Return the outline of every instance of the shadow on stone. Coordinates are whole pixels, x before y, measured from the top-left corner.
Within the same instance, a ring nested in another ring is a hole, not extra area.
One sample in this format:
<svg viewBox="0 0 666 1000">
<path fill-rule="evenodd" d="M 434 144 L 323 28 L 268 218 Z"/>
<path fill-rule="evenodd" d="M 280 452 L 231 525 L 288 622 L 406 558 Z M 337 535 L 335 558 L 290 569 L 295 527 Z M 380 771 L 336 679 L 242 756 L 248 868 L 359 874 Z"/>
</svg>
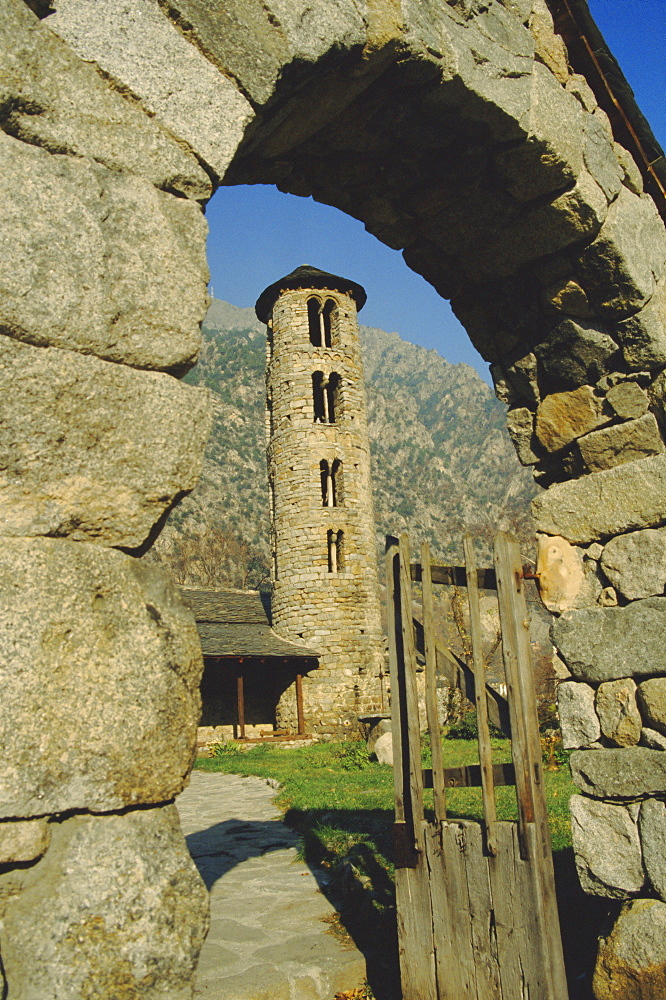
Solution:
<svg viewBox="0 0 666 1000">
<path fill-rule="evenodd" d="M 616 918 L 620 908 L 620 901 L 584 894 L 576 872 L 573 850 L 569 849 L 554 852 L 553 857 L 560 924 L 570 1000 L 594 1000 L 592 990 L 592 977 L 597 950 L 599 936 Z"/>
<path fill-rule="evenodd" d="M 246 821 L 238 819 L 231 819 L 216 824 L 204 830 L 186 836 L 187 845 L 193 860 L 209 891 L 218 879 L 238 864 L 251 858 L 262 856 L 271 851 L 300 847 L 300 839 L 296 833 L 286 828 L 282 821 Z"/>
</svg>

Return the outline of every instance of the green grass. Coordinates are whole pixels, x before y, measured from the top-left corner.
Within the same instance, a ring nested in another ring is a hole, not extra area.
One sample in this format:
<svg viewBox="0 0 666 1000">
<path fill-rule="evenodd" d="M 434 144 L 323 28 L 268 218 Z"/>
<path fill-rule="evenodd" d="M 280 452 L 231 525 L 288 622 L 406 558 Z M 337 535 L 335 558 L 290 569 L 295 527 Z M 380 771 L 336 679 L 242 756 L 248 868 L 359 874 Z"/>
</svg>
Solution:
<svg viewBox="0 0 666 1000">
<path fill-rule="evenodd" d="M 308 818 L 330 828 L 330 837 L 335 839 L 336 819 L 344 824 L 339 829 L 372 836 L 383 845 L 386 840 L 383 824 L 390 826 L 393 812 L 393 773 L 390 767 L 364 759 L 360 743 L 323 743 L 301 748 L 281 748 L 264 744 L 245 750 L 234 744 L 217 758 L 200 758 L 196 765 L 199 769 L 276 778 L 283 786 L 276 803 L 287 814 L 291 823 L 301 828 Z M 568 798 L 575 790 L 566 767 L 545 771 L 546 790 L 553 848 L 556 852 L 571 846 Z M 449 817 L 482 818 L 481 789 L 454 789 L 446 792 Z M 476 740 L 447 740 L 443 741 L 444 767 L 474 763 L 479 758 Z M 502 820 L 516 819 L 515 790 L 511 787 L 496 788 L 498 818 Z M 493 760 L 498 763 L 511 761 L 509 740 L 493 738 Z M 432 792 L 425 791 L 426 810 L 432 807 Z M 430 766 L 427 747 L 423 754 L 424 766 Z M 385 862 L 391 862 L 391 856 L 384 854 Z"/>
<path fill-rule="evenodd" d="M 342 921 L 367 957 L 378 950 L 379 958 L 373 969 L 369 963 L 369 979 L 378 998 L 393 999 L 391 984 L 397 980 L 397 952 L 387 943 L 395 939 L 392 839 L 393 807 L 393 770 L 388 766 L 369 761 L 363 743 L 324 743 L 290 749 L 264 744 L 247 750 L 231 743 L 218 757 L 197 760 L 197 769 L 275 778 L 283 785 L 276 800 L 287 821 L 302 837 L 302 856 L 310 865 L 329 872 L 330 897 L 341 913 Z M 574 869 L 568 799 L 576 790 L 565 762 L 557 768 L 545 768 L 545 783 L 564 946 L 569 975 L 571 1000 L 587 1000 L 598 931 L 608 913 L 610 901 L 583 895 Z M 481 789 L 452 789 L 447 791 L 447 810 L 450 818 L 482 818 Z M 443 743 L 444 767 L 478 762 L 477 740 L 445 739 Z M 496 788 L 497 814 L 502 821 L 517 818 L 514 787 Z M 511 760 L 509 740 L 492 739 L 494 761 L 499 763 Z M 425 791 L 426 812 L 432 810 L 432 792 Z M 423 746 L 423 765 L 429 767 L 429 747 Z"/>
</svg>

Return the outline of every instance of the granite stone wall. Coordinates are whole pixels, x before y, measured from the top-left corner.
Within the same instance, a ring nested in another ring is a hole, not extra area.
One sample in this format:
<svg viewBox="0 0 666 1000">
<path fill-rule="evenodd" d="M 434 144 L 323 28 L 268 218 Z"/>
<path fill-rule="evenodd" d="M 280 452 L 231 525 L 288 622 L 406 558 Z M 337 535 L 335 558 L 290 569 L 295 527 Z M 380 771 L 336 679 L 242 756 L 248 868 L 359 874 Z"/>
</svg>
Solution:
<svg viewBox="0 0 666 1000">
<path fill-rule="evenodd" d="M 354 299 L 338 291 L 306 289 L 284 290 L 275 303 L 268 332 L 270 347 L 266 375 L 268 410 L 268 468 L 272 506 L 271 523 L 273 558 L 272 624 L 283 637 L 309 646 L 319 653 L 319 668 L 303 678 L 306 729 L 319 734 L 344 734 L 356 727 L 358 715 L 381 710 L 380 671 L 384 662 L 364 380 Z M 335 304 L 331 319 L 331 347 L 312 345 L 309 334 L 308 300 Z M 331 385 L 336 375 L 340 383 L 335 393 L 335 412 L 323 419 L 315 409 L 313 376 L 321 372 Z M 295 693 L 289 688 L 278 706 L 278 724 L 295 728 Z M 328 550 L 342 532 L 334 567 Z M 335 471 L 335 488 L 325 480 Z M 322 485 L 321 461 L 327 463 Z"/>
<path fill-rule="evenodd" d="M 577 852 L 588 886 L 607 886 L 630 896 L 617 926 L 602 945 L 595 983 L 598 998 L 664 994 L 666 905 L 654 861 L 663 831 L 664 775 L 658 687 L 666 673 L 661 629 L 666 407 L 666 233 L 656 205 L 585 78 L 573 72 L 551 15 L 559 0 L 323 0 L 315 5 L 268 0 L 30 0 L 0 0 L 0 197 L 2 393 L 0 502 L 5 559 L 0 612 L 3 657 L 3 794 L 0 952 L 12 997 L 108 997 L 121 979 L 130 995 L 184 997 L 203 925 L 202 900 L 173 836 L 169 802 L 188 770 L 196 725 L 199 660 L 192 628 L 163 578 L 140 571 L 134 554 L 149 543 L 172 503 L 196 481 L 208 418 L 202 395 L 176 381 L 197 356 L 198 325 L 207 305 L 202 206 L 217 183 L 268 183 L 336 206 L 356 218 L 446 296 L 492 370 L 521 462 L 532 465 L 543 492 L 534 505 L 546 595 L 558 617 L 553 637 L 572 675 L 570 700 L 594 707 L 575 759 Z M 172 891 L 143 896 L 141 947 L 127 944 L 134 907 L 129 863 L 91 881 L 89 893 L 56 887 L 70 850 L 98 859 L 117 823 L 125 859 L 157 844 L 191 895 L 181 923 Z M 621 829 L 634 858 L 630 875 L 599 874 L 587 860 L 580 831 L 594 829 L 609 844 Z M 70 904 L 49 908 L 49 931 L 35 937 L 29 931 L 50 892 L 65 900 Z M 121 729 L 148 750 L 163 739 L 174 751 L 131 755 L 117 740 Z M 154 838 L 135 834 L 142 822 L 153 822 Z M 70 946 L 78 933 L 87 943 L 73 959 Z"/>
</svg>

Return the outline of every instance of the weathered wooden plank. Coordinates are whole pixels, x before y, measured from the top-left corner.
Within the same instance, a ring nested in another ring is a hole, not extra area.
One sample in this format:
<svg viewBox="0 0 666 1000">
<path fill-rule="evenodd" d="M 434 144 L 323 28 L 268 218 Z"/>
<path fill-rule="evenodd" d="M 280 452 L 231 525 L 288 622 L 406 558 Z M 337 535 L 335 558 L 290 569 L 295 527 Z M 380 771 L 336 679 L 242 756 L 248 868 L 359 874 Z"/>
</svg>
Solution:
<svg viewBox="0 0 666 1000">
<path fill-rule="evenodd" d="M 430 893 L 432 916 L 433 938 L 435 949 L 435 969 L 437 977 L 437 1000 L 458 1000 L 469 995 L 468 984 L 462 975 L 458 962 L 457 945 L 457 926 L 466 919 L 453 905 L 446 886 L 446 869 L 442 852 L 441 826 L 429 825 L 424 838 L 426 858 L 430 877 Z M 471 995 L 476 1000 L 476 994 Z"/>
<path fill-rule="evenodd" d="M 465 567 L 459 567 L 436 565 L 431 565 L 430 570 L 432 583 L 463 587 L 466 586 L 466 574 Z M 478 585 L 480 589 L 496 590 L 496 577 L 494 568 L 478 569 Z M 423 572 L 422 565 L 418 563 L 412 563 L 410 569 L 411 578 L 413 582 L 422 582 Z"/>
<path fill-rule="evenodd" d="M 441 854 L 438 860 L 429 858 L 432 862 L 431 891 L 439 1000 L 477 1000 L 476 977 L 466 872 L 463 852 L 465 833 L 464 823 L 445 820 L 441 825 Z"/>
<path fill-rule="evenodd" d="M 443 772 L 445 787 L 449 788 L 464 787 L 482 787 L 482 772 L 480 764 L 472 764 L 446 768 Z M 510 786 L 515 785 L 515 772 L 513 763 L 497 763 L 492 765 L 493 769 L 493 783 L 498 786 Z M 423 769 L 423 780 L 424 788 L 433 788 L 433 773 L 431 769 Z"/>
<path fill-rule="evenodd" d="M 516 823 L 497 823 L 498 855 L 487 859 L 491 888 L 502 990 L 505 1000 L 553 1000 L 539 914 L 536 870 L 531 859 L 526 860 L 521 857 L 521 846 Z M 536 839 L 534 825 L 530 824 L 526 834 L 532 846 Z"/>
<path fill-rule="evenodd" d="M 421 564 L 423 568 L 422 593 L 425 666 L 425 705 L 431 750 L 432 770 L 431 774 L 435 816 L 439 823 L 446 818 L 446 797 L 440 728 L 436 694 L 436 643 L 434 625 L 433 596 L 430 569 L 430 550 L 427 542 L 421 545 Z"/>
<path fill-rule="evenodd" d="M 516 562 L 514 549 L 508 536 L 498 532 L 494 545 L 494 556 L 498 587 L 498 599 L 502 639 L 502 649 L 511 722 L 512 756 L 516 772 L 516 790 L 518 809 L 518 822 L 522 853 L 526 859 L 529 848 L 526 833 L 526 825 L 535 821 L 532 769 L 533 764 L 532 743 L 528 735 L 528 724 L 523 711 L 519 675 L 519 659 L 524 652 L 520 632 L 527 632 L 528 626 L 526 609 L 521 620 L 519 616 L 519 605 L 517 599 L 522 592 L 523 582 L 519 556 Z"/>
<path fill-rule="evenodd" d="M 437 1000 L 433 938 L 428 870 L 423 850 L 424 835 L 422 782 L 415 680 L 415 659 L 411 607 L 411 584 L 405 566 L 409 565 L 408 547 L 406 539 L 399 540 L 389 536 L 386 541 L 386 560 L 389 650 L 392 697 L 392 724 L 394 755 L 394 769 L 396 868 L 396 894 L 397 922 L 402 991 L 404 1000 Z"/>
<path fill-rule="evenodd" d="M 497 850 L 495 832 L 496 812 L 493 776 L 492 750 L 488 722 L 488 707 L 485 693 L 486 681 L 477 575 L 473 541 L 470 534 L 466 533 L 463 539 L 463 544 L 466 566 L 468 599 L 470 618 L 470 631 L 475 687 L 475 701 L 477 716 L 477 734 L 482 781 L 482 789 L 484 813 L 484 823 L 487 849 L 490 854 L 496 854 Z"/>
<path fill-rule="evenodd" d="M 466 663 L 451 650 L 436 644 L 437 672 L 444 676 L 450 685 L 460 688 L 469 702 L 475 703 L 475 689 L 473 672 Z M 507 701 L 487 683 L 486 688 L 489 721 L 503 731 L 510 738 L 510 715 Z M 423 624 L 417 619 L 413 617 L 416 650 L 424 656 L 424 647 Z"/>
<path fill-rule="evenodd" d="M 385 563 L 387 598 L 387 625 L 389 652 L 389 667 L 392 697 L 391 721 L 393 756 L 394 802 L 396 823 L 405 823 L 405 816 L 402 731 L 403 700 L 400 695 L 401 681 L 399 662 L 402 658 L 402 633 L 400 621 L 399 552 L 398 539 L 393 536 L 386 536 Z"/>
<path fill-rule="evenodd" d="M 474 956 L 477 994 L 479 1000 L 502 1000 L 502 994 L 497 943 L 494 925 L 492 897 L 487 859 L 484 855 L 484 848 L 481 824 L 468 820 L 465 824 L 465 838 L 463 849 L 467 881 L 472 945 Z"/>
<path fill-rule="evenodd" d="M 438 1000 L 435 964 L 435 954 L 430 899 L 429 870 L 423 851 L 417 867 L 407 867 L 396 869 L 396 901 L 398 942 L 402 996 L 403 1000 Z M 419 839 L 425 843 L 425 831 L 421 829 Z"/>
<path fill-rule="evenodd" d="M 555 891 L 536 702 L 532 670 L 528 618 L 518 540 L 499 532 L 495 540 L 495 563 L 498 580 L 498 593 L 509 704 L 512 711 L 512 753 L 515 766 L 519 811 L 518 831 L 524 858 L 529 856 L 534 865 L 535 910 L 540 929 L 540 938 L 553 1000 L 565 1000 L 568 996 Z"/>
<path fill-rule="evenodd" d="M 415 844 L 418 849 L 422 848 L 419 839 L 422 831 L 423 811 L 423 787 L 420 748 L 420 733 L 418 699 L 416 680 L 416 654 L 414 639 L 411 591 L 409 543 L 407 535 L 402 533 L 399 540 L 399 574 L 402 644 L 402 668 L 404 696 L 404 712 L 402 722 L 403 767 L 406 753 L 408 767 L 404 776 L 409 782 L 409 791 L 414 830 Z"/>
</svg>

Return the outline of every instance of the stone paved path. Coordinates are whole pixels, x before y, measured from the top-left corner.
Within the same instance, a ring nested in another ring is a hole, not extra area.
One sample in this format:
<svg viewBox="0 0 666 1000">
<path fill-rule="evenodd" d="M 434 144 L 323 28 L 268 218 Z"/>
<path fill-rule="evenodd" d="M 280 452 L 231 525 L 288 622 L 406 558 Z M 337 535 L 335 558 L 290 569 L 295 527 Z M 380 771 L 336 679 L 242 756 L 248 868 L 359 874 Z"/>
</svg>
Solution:
<svg viewBox="0 0 666 1000">
<path fill-rule="evenodd" d="M 326 920 L 335 910 L 319 890 L 316 878 L 305 863 L 297 859 L 297 836 L 281 821 L 273 800 L 276 793 L 263 779 L 194 771 L 188 788 L 178 797 L 177 804 L 189 849 L 211 894 L 211 928 L 201 954 L 194 996 L 198 1000 L 332 1000 L 336 992 L 360 987 L 365 977 L 365 961 L 355 947 L 343 945 L 334 937 Z"/>
</svg>

